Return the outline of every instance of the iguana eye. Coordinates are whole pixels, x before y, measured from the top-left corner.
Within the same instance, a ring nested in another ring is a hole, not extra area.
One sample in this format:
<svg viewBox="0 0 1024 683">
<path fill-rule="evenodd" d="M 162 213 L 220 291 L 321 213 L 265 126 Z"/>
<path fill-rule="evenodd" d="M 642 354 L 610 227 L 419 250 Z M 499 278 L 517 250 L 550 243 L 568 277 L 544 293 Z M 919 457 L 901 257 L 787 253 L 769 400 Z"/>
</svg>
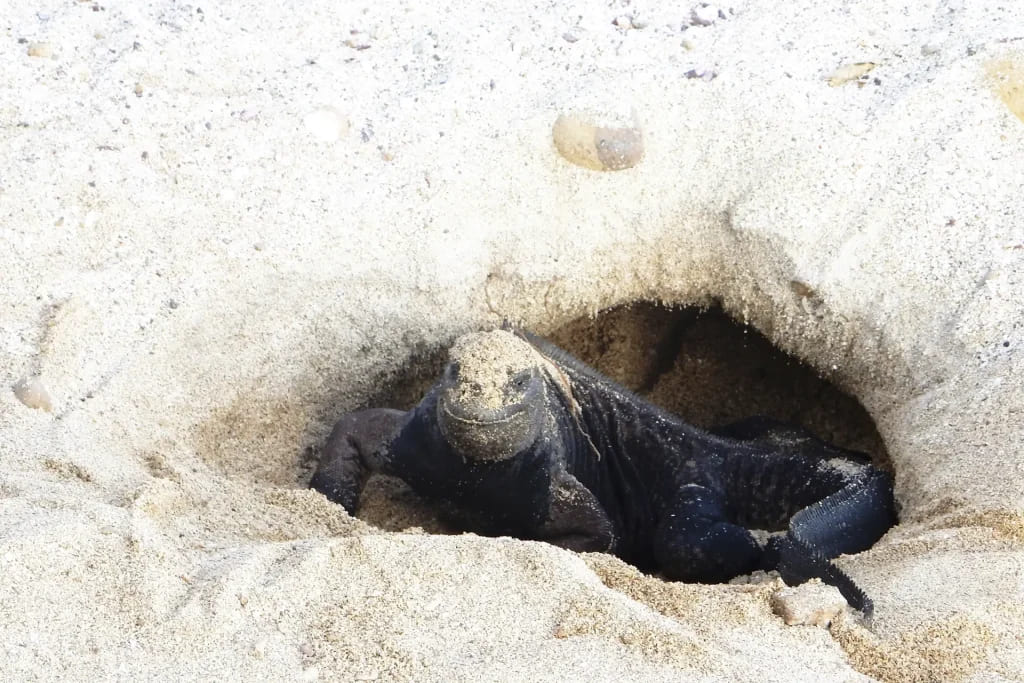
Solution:
<svg viewBox="0 0 1024 683">
<path fill-rule="evenodd" d="M 523 391 L 527 388 L 532 377 L 532 373 L 528 370 L 524 370 L 512 376 L 512 377 L 509 381 L 509 386 L 516 391 Z"/>
</svg>

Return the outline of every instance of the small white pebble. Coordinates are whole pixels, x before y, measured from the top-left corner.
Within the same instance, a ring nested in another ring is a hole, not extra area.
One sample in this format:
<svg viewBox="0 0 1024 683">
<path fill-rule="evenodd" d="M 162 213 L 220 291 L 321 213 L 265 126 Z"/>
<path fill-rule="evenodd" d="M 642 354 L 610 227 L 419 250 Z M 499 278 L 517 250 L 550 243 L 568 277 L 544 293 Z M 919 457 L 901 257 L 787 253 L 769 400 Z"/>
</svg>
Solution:
<svg viewBox="0 0 1024 683">
<path fill-rule="evenodd" d="M 43 410 L 47 412 L 52 412 L 53 407 L 51 398 L 48 392 L 41 382 L 39 377 L 34 376 L 24 378 L 15 383 L 12 388 L 13 392 L 18 400 L 28 407 Z"/>
<path fill-rule="evenodd" d="M 69 69 L 70 75 L 78 80 L 85 82 L 90 80 L 91 76 L 91 72 L 85 64 L 81 63 L 77 63 Z"/>
<path fill-rule="evenodd" d="M 346 118 L 335 107 L 323 107 L 313 111 L 306 115 L 303 121 L 306 128 L 318 141 L 330 143 L 336 141 L 348 131 L 349 124 Z"/>
<path fill-rule="evenodd" d="M 799 586 L 781 589 L 772 595 L 771 604 L 774 612 L 784 620 L 787 625 L 812 625 L 826 628 L 836 616 L 846 608 L 847 603 L 837 588 L 814 579 Z"/>
<path fill-rule="evenodd" d="M 146 52 L 139 51 L 137 52 L 130 52 L 126 55 L 124 63 L 127 69 L 133 71 L 143 71 L 146 67 L 149 60 Z"/>
<path fill-rule="evenodd" d="M 614 20 L 613 24 L 624 31 L 632 28 L 632 22 L 629 17 L 625 15 L 621 15 Z"/>
</svg>

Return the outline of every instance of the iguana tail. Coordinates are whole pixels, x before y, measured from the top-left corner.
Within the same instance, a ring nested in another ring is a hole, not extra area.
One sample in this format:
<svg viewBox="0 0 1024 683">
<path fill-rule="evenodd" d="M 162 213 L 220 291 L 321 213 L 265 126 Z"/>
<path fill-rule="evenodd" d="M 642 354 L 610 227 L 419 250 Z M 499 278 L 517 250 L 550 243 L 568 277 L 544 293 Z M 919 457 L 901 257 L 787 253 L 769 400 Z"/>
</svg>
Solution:
<svg viewBox="0 0 1024 683">
<path fill-rule="evenodd" d="M 867 549 L 897 521 L 891 478 L 884 472 L 871 468 L 863 476 L 857 477 L 838 492 L 796 513 L 792 518 L 786 535 L 772 539 L 765 554 L 766 568 L 775 568 L 788 584 L 795 585 L 815 577 L 838 588 L 851 605 L 869 617 L 873 609 L 872 601 L 846 574 L 832 563 L 831 559 L 841 554 L 856 553 Z"/>
</svg>

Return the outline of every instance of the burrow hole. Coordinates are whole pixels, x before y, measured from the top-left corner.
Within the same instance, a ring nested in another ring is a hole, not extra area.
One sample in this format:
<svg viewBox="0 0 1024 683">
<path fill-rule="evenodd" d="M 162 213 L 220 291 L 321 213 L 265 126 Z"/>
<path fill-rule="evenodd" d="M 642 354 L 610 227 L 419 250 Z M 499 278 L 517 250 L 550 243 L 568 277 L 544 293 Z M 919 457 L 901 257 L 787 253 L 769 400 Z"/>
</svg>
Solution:
<svg viewBox="0 0 1024 683">
<path fill-rule="evenodd" d="M 576 319 L 546 335 L 550 340 L 621 384 L 694 424 L 707 428 L 754 415 L 764 415 L 804 426 L 824 439 L 843 447 L 868 453 L 879 466 L 891 470 L 888 454 L 872 420 L 857 400 L 820 377 L 812 368 L 777 348 L 754 328 L 737 323 L 719 309 L 670 308 L 650 303 L 635 303 L 605 310 L 596 316 Z M 375 476 L 368 484 L 357 516 L 382 529 L 394 531 L 417 527 L 432 533 L 450 533 L 437 519 L 430 506 L 398 480 Z M 429 349 L 415 355 L 402 373 L 367 405 L 411 408 L 440 374 L 446 359 L 446 349 Z"/>
</svg>

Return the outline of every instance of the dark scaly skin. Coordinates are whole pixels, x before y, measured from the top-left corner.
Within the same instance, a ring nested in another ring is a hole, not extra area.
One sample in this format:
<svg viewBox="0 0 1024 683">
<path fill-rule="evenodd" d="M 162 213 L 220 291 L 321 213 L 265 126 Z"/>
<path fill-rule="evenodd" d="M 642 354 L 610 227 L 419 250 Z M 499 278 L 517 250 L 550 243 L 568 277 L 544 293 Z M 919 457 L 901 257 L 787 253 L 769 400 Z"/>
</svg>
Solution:
<svg viewBox="0 0 1024 683">
<path fill-rule="evenodd" d="M 374 409 L 347 414 L 337 424 L 310 485 L 354 514 L 365 479 L 374 471 L 401 477 L 420 495 L 441 502 L 449 518 L 469 531 L 547 541 L 572 550 L 610 552 L 646 570 L 659 570 L 672 580 L 719 582 L 759 569 L 776 569 L 791 586 L 815 577 L 837 587 L 852 606 L 870 615 L 872 601 L 830 559 L 869 548 L 896 520 L 891 479 L 861 455 L 827 444 L 806 431 L 765 418 L 751 418 L 709 433 L 647 402 L 542 339 L 524 333 L 536 359 L 509 366 L 500 409 L 478 409 L 460 393 L 463 371 L 457 362 L 450 363 L 440 381 L 408 412 Z M 782 531 L 762 547 L 749 532 L 749 528 Z"/>
</svg>

